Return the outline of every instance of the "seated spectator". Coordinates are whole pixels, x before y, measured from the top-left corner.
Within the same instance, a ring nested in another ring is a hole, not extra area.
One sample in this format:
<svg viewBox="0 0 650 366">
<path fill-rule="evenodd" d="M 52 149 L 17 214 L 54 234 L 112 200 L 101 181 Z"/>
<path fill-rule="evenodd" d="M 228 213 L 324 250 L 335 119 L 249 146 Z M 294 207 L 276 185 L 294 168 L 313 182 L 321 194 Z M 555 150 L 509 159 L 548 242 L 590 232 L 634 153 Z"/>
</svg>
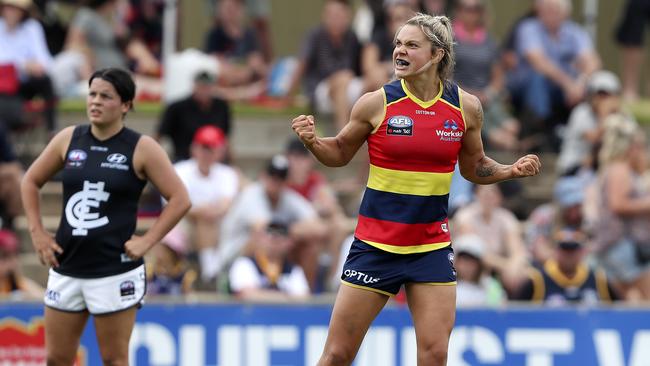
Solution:
<svg viewBox="0 0 650 366">
<path fill-rule="evenodd" d="M 230 100 L 251 99 L 261 94 L 265 89 L 264 80 L 268 72 L 268 66 L 261 51 L 255 30 L 245 24 L 243 0 L 219 0 L 215 24 L 209 32 L 206 39 L 205 46 L 206 53 L 216 56 L 219 62 L 219 91 L 221 96 Z"/>
<path fill-rule="evenodd" d="M 554 198 L 553 202 L 541 205 L 534 210 L 527 219 L 525 229 L 525 241 L 532 258 L 533 263 L 540 264 L 551 258 L 554 254 L 555 246 L 553 242 L 552 234 L 561 228 L 577 231 L 585 230 L 585 223 L 584 206 L 588 189 L 595 179 L 593 172 L 585 170 L 575 175 L 562 177 L 556 181 L 554 189 Z"/>
<path fill-rule="evenodd" d="M 620 285 L 627 300 L 650 299 L 650 226 L 647 222 L 650 218 L 650 191 L 642 188 L 642 175 L 648 170 L 647 143 L 644 131 L 634 122 L 620 114 L 613 114 L 605 120 L 605 130 L 603 136 L 603 144 L 599 153 L 600 167 L 598 185 L 598 202 L 597 219 L 594 225 L 594 241 L 596 245 L 596 256 L 599 263 L 616 283 Z"/>
<path fill-rule="evenodd" d="M 483 262 L 483 257 L 485 250 L 485 244 L 481 238 L 475 234 L 465 234 L 454 238 L 452 244 L 454 251 L 454 267 L 457 272 L 457 295 L 456 299 L 458 307 L 485 306 L 497 306 L 503 304 L 505 298 L 505 294 L 499 282 L 487 273 L 485 264 Z"/>
<path fill-rule="evenodd" d="M 20 273 L 18 256 L 19 244 L 18 239 L 12 231 L 2 229 L 0 232 L 0 296 L 7 296 L 18 299 L 42 300 L 44 295 L 45 291 L 42 287 Z"/>
<path fill-rule="evenodd" d="M 271 0 L 247 0 L 246 3 L 248 17 L 259 41 L 261 51 L 266 62 L 270 62 L 273 58 L 273 49 L 271 39 L 271 31 L 270 27 L 271 19 Z"/>
<path fill-rule="evenodd" d="M 572 110 L 565 130 L 559 156 L 556 163 L 557 172 L 561 175 L 571 174 L 583 167 L 591 165 L 590 161 L 595 147 L 600 145 L 602 139 L 604 119 L 611 114 L 620 111 L 620 83 L 616 75 L 608 71 L 597 71 L 591 75 L 587 83 L 586 100 L 578 105 Z"/>
<path fill-rule="evenodd" d="M 586 31 L 577 24 L 567 19 L 571 12 L 571 0 L 535 0 L 536 16 L 523 21 L 518 28 L 516 36 L 516 49 L 519 60 L 518 68 L 511 76 L 511 94 L 520 110 L 523 122 L 522 129 L 525 136 L 546 132 L 550 148 L 555 149 L 557 142 L 555 126 L 560 123 L 564 123 L 569 110 L 583 99 L 588 76 L 600 67 L 600 60 Z"/>
<path fill-rule="evenodd" d="M 369 90 L 379 89 L 393 77 L 394 71 L 393 59 L 392 58 L 394 47 L 394 38 L 397 30 L 411 18 L 415 13 L 411 4 L 406 0 L 392 0 L 385 3 L 384 9 L 386 21 L 385 26 L 379 27 L 375 27 L 369 42 L 365 44 L 362 50 L 362 70 Z"/>
<path fill-rule="evenodd" d="M 39 22 L 30 17 L 31 0 L 1 0 L 0 32 L 0 67 L 3 68 L 0 93 L 4 94 L 17 95 L 26 100 L 31 100 L 38 96 L 41 100 L 48 130 L 53 132 L 56 127 L 55 98 L 53 85 L 50 76 L 52 61 L 52 57 L 48 49 L 43 29 Z"/>
<path fill-rule="evenodd" d="M 162 88 L 158 78 L 161 73 L 161 64 L 141 40 L 131 35 L 124 19 L 119 13 L 119 0 L 89 0 L 76 13 L 70 24 L 63 52 L 56 56 L 55 74 L 59 75 L 58 88 L 62 94 L 74 96 L 79 93 L 77 85 L 79 81 L 84 81 L 93 70 L 115 67 L 136 71 L 135 79 L 138 86 L 138 98 L 146 97 L 155 99 L 159 97 Z"/>
<path fill-rule="evenodd" d="M 262 229 L 267 222 L 280 222 L 288 226 L 291 239 L 296 243 L 292 253 L 292 259 L 302 267 L 305 272 L 311 288 L 315 287 L 317 276 L 319 255 L 327 228 L 323 224 L 313 206 L 305 199 L 287 186 L 287 179 L 289 167 L 286 157 L 282 155 L 276 155 L 268 163 L 266 170 L 259 180 L 245 188 L 226 215 L 223 221 L 217 256 L 213 262 L 215 274 L 219 272 L 239 254 L 250 239 L 252 233 Z"/>
<path fill-rule="evenodd" d="M 328 234 L 326 238 L 326 250 L 322 252 L 319 261 L 324 282 L 326 277 L 330 276 L 335 269 L 338 255 L 343 241 L 354 229 L 355 221 L 346 216 L 331 186 L 324 176 L 315 169 L 315 159 L 298 138 L 292 138 L 287 145 L 285 153 L 289 164 L 289 171 L 287 181 L 287 186 L 300 194 L 311 203 L 328 229 Z M 315 292 L 319 292 L 317 288 Z"/>
<path fill-rule="evenodd" d="M 197 276 L 195 272 L 189 268 L 185 256 L 185 252 L 184 243 L 167 239 L 152 248 L 151 253 L 152 258 L 147 263 L 147 295 L 166 295 L 177 296 L 186 295 L 192 292 L 194 282 Z"/>
<path fill-rule="evenodd" d="M 154 57 L 160 60 L 162 51 L 163 25 L 163 16 L 165 0 L 129 0 L 130 5 L 126 22 L 130 30 L 132 38 L 138 40 L 144 44 Z"/>
<path fill-rule="evenodd" d="M 191 158 L 174 164 L 174 168 L 186 187 L 189 194 L 192 207 L 181 223 L 168 234 L 169 239 L 183 242 L 187 251 L 198 252 L 202 278 L 206 282 L 217 275 L 210 270 L 216 247 L 218 243 L 220 227 L 223 218 L 229 209 L 239 190 L 239 175 L 233 168 L 218 162 L 225 156 L 227 142 L 223 133 L 216 127 L 208 125 L 198 129 L 194 136 L 191 148 Z"/>
<path fill-rule="evenodd" d="M 503 198 L 499 185 L 476 185 L 475 190 L 476 201 L 458 210 L 455 215 L 453 221 L 457 235 L 472 233 L 480 236 L 485 244 L 484 262 L 489 270 L 495 272 L 507 291 L 512 291 L 519 287 L 524 270 L 527 266 L 527 256 L 519 223 L 513 213 L 501 206 Z"/>
<path fill-rule="evenodd" d="M 457 2 L 453 29 L 456 43 L 454 49 L 456 62 L 454 72 L 454 80 L 465 90 L 478 97 L 481 102 L 484 112 L 484 127 L 482 131 L 485 142 L 489 148 L 512 151 L 527 150 L 529 146 L 519 140 L 520 123 L 508 113 L 505 105 L 504 72 L 498 57 L 499 50 L 496 42 L 487 31 L 486 7 L 483 0 L 461 0 Z"/>
<path fill-rule="evenodd" d="M 588 251 L 586 247 L 586 237 L 582 232 L 564 229 L 557 233 L 554 242 L 554 255 L 538 267 L 529 269 L 529 278 L 522 287 L 516 297 L 517 300 L 528 300 L 554 306 L 561 306 L 569 304 L 595 305 L 619 300 L 619 295 L 608 280 L 605 271 L 590 269 L 584 258 Z"/>
<path fill-rule="evenodd" d="M 201 126 L 210 125 L 218 127 L 227 137 L 231 129 L 231 114 L 229 104 L 225 101 L 212 95 L 212 87 L 216 77 L 208 71 L 202 71 L 195 74 L 193 91 L 191 96 L 171 103 L 164 109 L 160 123 L 157 129 L 157 140 L 164 136 L 170 139 L 174 148 L 173 157 L 174 161 L 190 159 L 190 147 L 194 135 Z"/>
<path fill-rule="evenodd" d="M 289 235 L 289 228 L 282 222 L 271 222 L 267 227 L 250 237 L 250 255 L 237 257 L 229 270 L 229 284 L 231 292 L 240 300 L 284 302 L 308 297 L 310 292 L 305 275 L 301 267 L 289 262 L 288 255 L 294 243 Z"/>
<path fill-rule="evenodd" d="M 326 0 L 322 14 L 321 24 L 310 32 L 305 39 L 299 61 L 290 84 L 289 95 L 296 91 L 299 81 L 303 80 L 303 90 L 308 96 L 313 108 L 319 113 L 333 113 L 335 125 L 337 130 L 343 127 L 348 121 L 352 105 L 362 94 L 367 89 L 360 75 L 360 59 L 361 45 L 350 27 L 351 21 L 351 8 L 348 0 Z"/>
</svg>

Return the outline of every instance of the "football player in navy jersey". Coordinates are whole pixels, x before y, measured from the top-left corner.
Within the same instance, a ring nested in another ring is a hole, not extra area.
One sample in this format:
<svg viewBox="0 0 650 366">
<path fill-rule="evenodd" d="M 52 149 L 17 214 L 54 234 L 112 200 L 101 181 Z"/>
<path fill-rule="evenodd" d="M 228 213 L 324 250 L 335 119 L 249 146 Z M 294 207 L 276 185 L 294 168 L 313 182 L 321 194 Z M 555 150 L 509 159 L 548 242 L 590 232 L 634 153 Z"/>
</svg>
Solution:
<svg viewBox="0 0 650 366">
<path fill-rule="evenodd" d="M 129 340 L 135 321 L 136 310 L 140 305 L 145 294 L 145 279 L 143 255 L 165 235 L 177 223 L 190 207 L 189 196 L 164 150 L 150 137 L 141 135 L 125 126 L 124 118 L 133 105 L 135 86 L 131 75 L 123 70 L 112 68 L 97 71 L 91 76 L 86 104 L 89 124 L 67 127 L 57 134 L 27 171 L 22 182 L 21 191 L 33 245 L 42 263 L 50 267 L 45 302 L 45 334 L 48 365 L 73 365 L 84 327 L 90 315 L 94 315 L 96 334 L 103 363 L 107 365 L 127 365 Z M 41 220 L 39 196 L 39 189 L 60 170 L 63 187 L 63 214 L 55 237 L 46 231 Z M 160 216 L 143 236 L 135 235 L 138 201 L 143 188 L 147 181 L 151 182 L 168 202 Z"/>
</svg>

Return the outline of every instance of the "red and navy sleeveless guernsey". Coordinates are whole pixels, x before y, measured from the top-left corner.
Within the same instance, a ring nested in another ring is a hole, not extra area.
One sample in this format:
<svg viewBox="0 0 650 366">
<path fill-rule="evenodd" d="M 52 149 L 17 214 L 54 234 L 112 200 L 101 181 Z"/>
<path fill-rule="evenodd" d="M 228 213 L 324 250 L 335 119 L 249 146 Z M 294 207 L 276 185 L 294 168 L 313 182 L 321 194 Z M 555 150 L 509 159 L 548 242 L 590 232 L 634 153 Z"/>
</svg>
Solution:
<svg viewBox="0 0 650 366">
<path fill-rule="evenodd" d="M 441 83 L 439 94 L 431 101 L 422 101 L 408 91 L 404 82 L 399 80 L 384 85 L 383 89 L 385 100 L 385 115 L 381 124 L 377 126 L 367 140 L 370 160 L 369 178 L 360 209 L 355 235 L 359 239 L 370 245 L 386 251 L 402 254 L 427 252 L 445 247 L 450 244 L 450 238 L 447 214 L 451 179 L 465 132 L 465 128 L 460 91 L 456 84 L 449 82 Z"/>
<path fill-rule="evenodd" d="M 58 256 L 59 265 L 54 271 L 68 276 L 84 278 L 96 278 L 114 275 L 126 272 L 139 266 L 143 263 L 142 259 L 134 261 L 125 255 L 124 244 L 131 238 L 136 228 L 138 201 L 146 182 L 136 175 L 133 166 L 133 154 L 141 134 L 125 127 L 115 135 L 103 141 L 97 139 L 92 135 L 89 125 L 76 126 L 66 154 L 65 166 L 62 172 L 63 194 L 63 212 L 55 240 L 63 249 L 63 253 Z"/>
</svg>

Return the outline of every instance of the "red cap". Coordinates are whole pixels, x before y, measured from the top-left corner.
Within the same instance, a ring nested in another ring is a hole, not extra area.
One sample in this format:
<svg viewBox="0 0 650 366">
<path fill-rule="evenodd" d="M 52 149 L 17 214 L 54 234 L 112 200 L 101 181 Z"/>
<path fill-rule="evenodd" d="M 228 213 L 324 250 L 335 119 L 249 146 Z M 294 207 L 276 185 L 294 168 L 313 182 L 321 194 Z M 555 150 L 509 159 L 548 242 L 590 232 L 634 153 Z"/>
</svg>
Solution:
<svg viewBox="0 0 650 366">
<path fill-rule="evenodd" d="M 2 229 L 0 231 L 0 251 L 11 253 L 15 253 L 18 251 L 19 243 L 17 236 L 10 230 Z"/>
<path fill-rule="evenodd" d="M 196 132 L 193 139 L 194 143 L 215 148 L 220 147 L 225 144 L 226 138 L 222 130 L 217 127 L 211 125 L 207 125 L 199 128 Z"/>
</svg>

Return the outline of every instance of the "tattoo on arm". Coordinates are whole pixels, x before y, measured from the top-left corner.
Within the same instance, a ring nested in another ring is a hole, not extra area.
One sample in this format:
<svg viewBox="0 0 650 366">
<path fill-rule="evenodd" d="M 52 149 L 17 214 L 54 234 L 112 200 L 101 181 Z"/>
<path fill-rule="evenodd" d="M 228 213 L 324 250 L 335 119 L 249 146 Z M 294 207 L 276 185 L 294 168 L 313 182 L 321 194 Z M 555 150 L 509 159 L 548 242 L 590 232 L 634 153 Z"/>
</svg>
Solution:
<svg viewBox="0 0 650 366">
<path fill-rule="evenodd" d="M 495 167 L 493 166 L 488 166 L 482 165 L 477 167 L 475 172 L 477 176 L 482 178 L 485 177 L 489 177 L 495 174 Z"/>
</svg>

